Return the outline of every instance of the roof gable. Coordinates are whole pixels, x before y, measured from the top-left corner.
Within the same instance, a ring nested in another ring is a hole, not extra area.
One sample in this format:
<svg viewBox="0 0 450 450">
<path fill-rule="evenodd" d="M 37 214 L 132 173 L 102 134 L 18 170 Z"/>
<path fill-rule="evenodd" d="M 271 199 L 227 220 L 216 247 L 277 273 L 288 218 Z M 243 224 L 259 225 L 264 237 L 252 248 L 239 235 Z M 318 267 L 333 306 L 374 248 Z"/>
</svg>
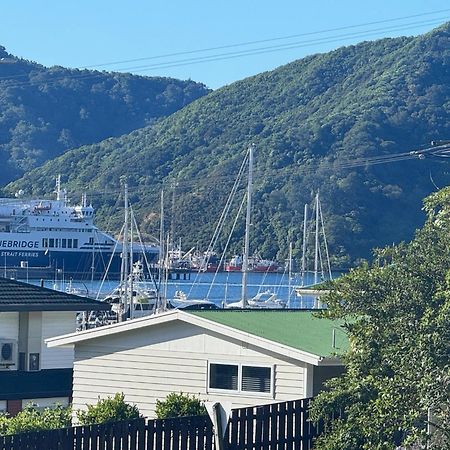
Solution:
<svg viewBox="0 0 450 450">
<path fill-rule="evenodd" d="M 5 278 L 0 278 L 0 312 L 31 311 L 79 311 L 110 310 L 110 305 L 88 298 L 66 293 Z"/>
<path fill-rule="evenodd" d="M 193 315 L 252 334 L 289 347 L 323 357 L 327 357 L 345 352 L 349 347 L 348 339 L 343 327 L 344 322 L 315 317 L 314 311 L 298 310 L 205 310 L 203 311 L 188 311 Z"/>
<path fill-rule="evenodd" d="M 341 364 L 336 355 L 348 349 L 348 341 L 340 322 L 313 317 L 310 311 L 293 310 L 289 311 L 233 311 L 219 310 L 214 312 L 218 315 L 211 315 L 204 311 L 189 312 L 174 310 L 169 312 L 93 329 L 54 338 L 47 339 L 46 343 L 50 347 L 87 343 L 92 340 L 121 333 L 135 331 L 175 321 L 185 322 L 216 333 L 227 339 L 237 339 L 268 351 L 313 364 Z M 333 342 L 333 327 L 335 330 Z"/>
</svg>

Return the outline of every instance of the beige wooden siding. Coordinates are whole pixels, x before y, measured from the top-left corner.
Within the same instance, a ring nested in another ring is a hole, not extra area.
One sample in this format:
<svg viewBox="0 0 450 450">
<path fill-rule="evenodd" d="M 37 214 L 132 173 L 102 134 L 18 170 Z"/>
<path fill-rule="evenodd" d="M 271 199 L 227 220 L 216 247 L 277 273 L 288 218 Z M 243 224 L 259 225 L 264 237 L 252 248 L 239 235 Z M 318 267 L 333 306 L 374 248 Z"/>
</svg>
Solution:
<svg viewBox="0 0 450 450">
<path fill-rule="evenodd" d="M 0 315 L 0 339 L 11 339 L 16 341 L 18 340 L 19 320 L 19 312 L 2 312 Z"/>
<path fill-rule="evenodd" d="M 74 332 L 76 328 L 76 314 L 73 312 L 44 312 L 42 315 L 42 331 L 41 364 L 41 369 L 66 368 L 70 368 L 73 366 L 74 352 L 73 348 L 48 348 L 45 343 L 45 339 Z"/>
<path fill-rule="evenodd" d="M 293 361 L 286 359 L 279 355 L 275 356 L 238 341 L 226 340 L 212 333 L 206 334 L 201 328 L 178 322 L 133 332 L 129 332 L 95 340 L 77 345 L 74 368 L 74 382 L 73 399 L 74 409 L 84 409 L 86 404 L 96 403 L 97 399 L 123 392 L 127 401 L 137 404 L 141 412 L 145 415 L 153 417 L 157 398 L 163 400 L 170 392 L 180 392 L 193 394 L 207 401 L 230 401 L 234 407 L 239 407 L 304 397 L 304 367 L 295 365 Z M 207 373 L 208 361 L 221 363 L 254 364 L 273 366 L 275 375 L 275 388 L 273 395 L 254 393 L 207 392 Z"/>
</svg>

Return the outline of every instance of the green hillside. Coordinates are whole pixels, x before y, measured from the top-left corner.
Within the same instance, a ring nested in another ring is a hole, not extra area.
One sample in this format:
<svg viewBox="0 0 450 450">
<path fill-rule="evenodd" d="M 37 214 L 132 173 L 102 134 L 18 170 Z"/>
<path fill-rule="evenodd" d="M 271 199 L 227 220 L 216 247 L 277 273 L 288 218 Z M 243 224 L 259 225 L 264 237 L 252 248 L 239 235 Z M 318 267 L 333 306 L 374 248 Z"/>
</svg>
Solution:
<svg viewBox="0 0 450 450">
<path fill-rule="evenodd" d="M 167 116 L 208 92 L 204 85 L 190 81 L 183 81 L 166 78 L 139 77 L 134 75 L 83 70 L 71 70 L 61 67 L 47 67 L 15 57 L 0 46 L 0 163 L 3 169 L 0 173 L 0 186 L 20 176 L 26 171 L 36 167 L 70 149 L 86 144 L 90 144 L 152 124 L 161 117 Z"/>
<path fill-rule="evenodd" d="M 257 248 L 265 256 L 286 256 L 289 239 L 293 240 L 298 255 L 300 247 L 304 203 L 311 200 L 313 191 L 320 190 L 330 247 L 337 265 L 342 267 L 360 257 L 368 257 L 372 247 L 410 238 L 414 229 L 422 223 L 423 217 L 418 205 L 427 194 L 448 180 L 446 162 L 430 160 L 402 162 L 358 168 L 338 169 L 332 165 L 359 158 L 402 152 L 417 148 L 433 139 L 450 138 L 450 24 L 425 35 L 413 38 L 385 39 L 342 48 L 326 54 L 314 55 L 230 85 L 201 98 L 155 125 L 124 136 L 74 150 L 32 172 L 8 188 L 12 192 L 22 189 L 29 194 L 52 192 L 54 174 L 62 173 L 70 191 L 104 193 L 93 197 L 94 205 L 100 208 L 100 225 L 118 227 L 120 211 L 113 207 L 115 200 L 107 192 L 118 190 L 121 175 L 127 175 L 135 204 L 147 231 L 155 233 L 158 227 L 159 190 L 164 182 L 175 235 L 181 237 L 186 246 L 195 245 L 206 247 L 247 146 L 253 142 L 256 146 L 255 200 L 252 233 L 252 248 Z M 233 244 L 235 252 L 241 250 L 242 221 Z M 178 182 L 173 200 L 169 188 Z"/>
</svg>

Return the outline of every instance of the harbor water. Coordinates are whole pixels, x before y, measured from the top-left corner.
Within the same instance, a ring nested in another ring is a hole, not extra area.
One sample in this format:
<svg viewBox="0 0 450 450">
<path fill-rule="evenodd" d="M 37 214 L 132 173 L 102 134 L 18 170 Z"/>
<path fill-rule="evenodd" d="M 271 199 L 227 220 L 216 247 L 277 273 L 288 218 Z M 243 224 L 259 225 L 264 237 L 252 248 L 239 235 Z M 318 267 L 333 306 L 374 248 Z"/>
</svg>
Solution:
<svg viewBox="0 0 450 450">
<path fill-rule="evenodd" d="M 181 291 L 190 299 L 208 299 L 221 308 L 226 302 L 230 303 L 240 300 L 242 295 L 242 274 L 238 272 L 221 272 L 217 273 L 192 273 L 190 279 L 184 280 L 169 280 L 167 286 L 167 296 L 169 300 L 175 296 L 177 291 Z M 290 281 L 287 274 L 279 273 L 248 273 L 247 297 L 251 298 L 261 292 L 268 292 L 275 294 L 291 308 L 312 308 L 317 307 L 317 297 L 304 295 L 298 296 L 295 291 L 295 287 L 306 287 L 314 284 L 314 273 L 307 272 L 303 280 L 300 274 L 293 274 Z M 118 281 L 104 281 L 82 282 L 59 279 L 54 280 L 44 280 L 45 287 L 92 297 L 102 299 L 118 285 Z M 39 285 L 42 280 L 27 280 L 33 284 Z M 149 287 L 153 286 L 152 281 L 148 279 Z M 332 276 L 337 277 L 341 274 L 337 273 Z"/>
</svg>

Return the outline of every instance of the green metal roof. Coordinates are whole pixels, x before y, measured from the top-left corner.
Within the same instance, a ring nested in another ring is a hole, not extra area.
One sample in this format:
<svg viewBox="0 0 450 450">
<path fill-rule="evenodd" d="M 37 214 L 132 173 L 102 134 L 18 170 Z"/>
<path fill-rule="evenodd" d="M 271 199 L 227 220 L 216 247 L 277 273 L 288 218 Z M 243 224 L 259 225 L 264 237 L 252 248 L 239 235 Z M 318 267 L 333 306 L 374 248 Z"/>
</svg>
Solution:
<svg viewBox="0 0 450 450">
<path fill-rule="evenodd" d="M 189 311 L 190 314 L 234 328 L 238 330 L 304 351 L 317 356 L 327 357 L 341 354 L 349 348 L 348 338 L 342 326 L 344 322 L 315 317 L 313 311 L 297 310 L 203 310 L 201 311 Z M 335 330 L 335 347 L 333 347 L 333 330 Z"/>
</svg>

